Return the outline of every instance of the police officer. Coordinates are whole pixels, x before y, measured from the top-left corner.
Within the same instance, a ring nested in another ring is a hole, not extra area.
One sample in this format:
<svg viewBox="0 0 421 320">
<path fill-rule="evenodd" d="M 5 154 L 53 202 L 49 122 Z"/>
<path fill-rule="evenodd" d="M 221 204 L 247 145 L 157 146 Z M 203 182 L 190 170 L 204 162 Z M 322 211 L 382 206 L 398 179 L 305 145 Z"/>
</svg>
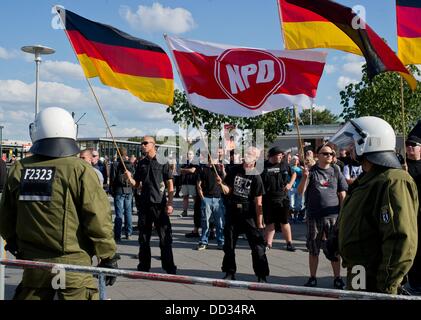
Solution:
<svg viewBox="0 0 421 320">
<path fill-rule="evenodd" d="M 296 177 L 296 173 L 291 171 L 288 163 L 281 160 L 283 159 L 284 153 L 280 147 L 273 147 L 268 152 L 268 160 L 265 161 L 264 166 L 264 170 L 261 175 L 265 190 L 265 194 L 263 197 L 263 213 L 266 226 L 265 230 L 265 234 L 267 249 L 272 248 L 272 243 L 275 233 L 275 224 L 280 224 L 287 246 L 286 247 L 288 251 L 295 251 L 292 241 L 291 227 L 288 221 L 289 215 L 289 200 L 288 193 L 295 181 Z M 288 183 L 288 177 L 292 177 Z"/>
<path fill-rule="evenodd" d="M 113 237 L 110 205 L 104 190 L 98 186 L 98 177 L 90 164 L 74 156 L 80 151 L 76 143 L 77 128 L 71 115 L 64 109 L 54 107 L 42 110 L 36 117 L 35 122 L 30 125 L 30 133 L 33 144 L 30 150 L 33 156 L 17 161 L 10 171 L 0 206 L 0 234 L 7 242 L 6 249 L 20 259 L 57 263 L 91 266 L 93 254 L 100 260 L 99 267 L 116 268 L 117 264 L 115 257 L 116 247 Z M 57 292 L 59 299 L 98 299 L 96 282 L 92 274 L 67 272 L 65 276 L 65 286 L 54 286 L 53 279 L 55 275 L 48 270 L 25 268 L 22 280 L 16 290 L 14 299 L 52 300 Z M 107 277 L 106 283 L 111 286 L 115 281 L 115 277 Z"/>
<path fill-rule="evenodd" d="M 171 225 L 169 217 L 173 212 L 173 176 L 168 162 L 157 155 L 154 138 L 149 136 L 144 136 L 142 143 L 142 151 L 146 154 L 145 158 L 139 161 L 133 178 L 130 172 L 126 170 L 126 177 L 133 187 L 137 188 L 141 187 L 140 204 L 140 214 L 138 218 L 139 240 L 139 263 L 137 267 L 139 271 L 149 272 L 151 265 L 151 257 L 150 240 L 153 223 L 160 239 L 161 258 L 162 268 L 169 274 L 176 274 L 176 265 L 175 267 L 172 249 L 172 234 Z M 168 201 L 166 196 L 165 187 L 168 189 Z"/>
<path fill-rule="evenodd" d="M 263 226 L 262 197 L 264 193 L 264 187 L 260 175 L 255 168 L 256 161 L 259 157 L 260 153 L 259 149 L 253 147 L 249 147 L 246 152 L 244 163 L 233 167 L 222 182 L 221 178 L 217 177 L 217 183 L 220 184 L 223 192 L 227 197 L 227 201 L 226 222 L 224 230 L 225 243 L 223 249 L 225 254 L 223 260 L 222 267 L 222 271 L 226 273 L 224 279 L 231 280 L 235 280 L 236 267 L 235 256 L 235 249 L 239 234 L 244 233 L 246 234 L 252 253 L 253 268 L 259 282 L 267 282 L 266 278 L 269 274 L 269 268 L 265 250 L 264 238 L 262 230 Z"/>
<path fill-rule="evenodd" d="M 417 227 L 418 195 L 415 183 L 408 173 L 401 169 L 401 165 L 394 152 L 396 140 L 393 128 L 385 121 L 376 117 L 362 117 L 350 121 L 332 137 L 331 142 L 339 146 L 348 148 L 353 159 L 358 161 L 362 164 L 363 172 L 350 186 L 339 216 L 339 252 L 343 259 L 343 266 L 347 268 L 347 285 L 349 289 L 396 294 L 404 276 L 408 271 L 413 263 L 417 247 Z"/>
</svg>

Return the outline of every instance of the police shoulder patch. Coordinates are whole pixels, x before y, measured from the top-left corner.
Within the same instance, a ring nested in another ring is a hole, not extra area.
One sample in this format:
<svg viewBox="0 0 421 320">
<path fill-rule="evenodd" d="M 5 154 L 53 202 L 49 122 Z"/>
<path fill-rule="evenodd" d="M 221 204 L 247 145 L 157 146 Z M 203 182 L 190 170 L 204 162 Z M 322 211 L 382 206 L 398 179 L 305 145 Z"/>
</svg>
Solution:
<svg viewBox="0 0 421 320">
<path fill-rule="evenodd" d="M 388 207 L 383 207 L 381 210 L 381 221 L 386 224 L 390 222 L 391 218 L 390 212 Z"/>
</svg>

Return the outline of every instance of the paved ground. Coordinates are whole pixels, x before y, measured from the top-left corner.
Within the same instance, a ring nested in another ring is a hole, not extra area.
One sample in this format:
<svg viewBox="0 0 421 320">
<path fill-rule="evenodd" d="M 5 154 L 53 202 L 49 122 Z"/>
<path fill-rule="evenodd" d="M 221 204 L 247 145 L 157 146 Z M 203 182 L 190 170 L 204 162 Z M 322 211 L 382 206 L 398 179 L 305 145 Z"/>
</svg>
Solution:
<svg viewBox="0 0 421 320">
<path fill-rule="evenodd" d="M 136 280 L 119 278 L 114 286 L 107 288 L 107 297 L 113 300 L 213 300 L 279 300 L 316 299 L 311 297 L 264 292 L 257 292 L 243 289 L 221 288 L 199 285 L 189 285 L 143 280 Z M 198 239 L 188 239 L 184 235 L 192 230 L 193 224 L 192 210 L 189 210 L 189 217 L 179 218 L 178 215 L 181 211 L 181 199 L 176 199 L 175 205 L 176 209 L 172 219 L 174 244 L 173 249 L 176 264 L 178 268 L 178 274 L 220 279 L 223 275 L 221 268 L 223 251 L 217 250 L 215 240 L 210 241 L 209 249 L 200 252 L 195 249 Z M 267 279 L 271 283 L 302 286 L 308 278 L 308 255 L 305 245 L 305 224 L 292 224 L 294 243 L 297 248 L 297 252 L 289 252 L 285 250 L 285 244 L 281 233 L 276 233 L 273 249 L 268 252 L 268 258 L 271 274 Z M 236 252 L 237 268 L 237 280 L 246 281 L 256 281 L 252 268 L 251 255 L 247 240 L 239 239 Z M 136 256 L 138 252 L 137 237 L 133 236 L 133 240 L 124 240 L 117 246 L 122 258 L 119 262 L 120 269 L 135 270 L 138 262 Z M 332 288 L 333 281 L 330 263 L 321 255 L 318 273 L 319 288 Z M 21 269 L 6 268 L 6 299 L 10 299 L 21 277 Z M 152 248 L 152 272 L 162 273 L 157 235 L 153 235 L 151 240 Z M 137 216 L 134 214 L 134 221 L 136 226 Z"/>
</svg>

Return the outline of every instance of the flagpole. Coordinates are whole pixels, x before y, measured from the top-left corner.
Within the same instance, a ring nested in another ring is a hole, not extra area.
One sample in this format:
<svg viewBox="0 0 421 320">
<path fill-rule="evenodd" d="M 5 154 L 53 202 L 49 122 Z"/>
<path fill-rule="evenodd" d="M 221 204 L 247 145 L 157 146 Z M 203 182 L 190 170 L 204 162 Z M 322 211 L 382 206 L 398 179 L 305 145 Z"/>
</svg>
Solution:
<svg viewBox="0 0 421 320">
<path fill-rule="evenodd" d="M 189 96 L 187 92 L 186 85 L 180 71 L 176 60 L 170 45 L 167 38 L 167 34 L 165 33 L 162 35 L 167 43 L 167 45 L 170 49 L 170 53 L 175 63 L 175 65 L 181 81 L 186 92 L 186 96 L 189 107 L 192 112 L 193 118 L 195 125 L 199 132 L 207 150 L 209 155 L 211 155 L 211 150 L 210 152 L 209 146 L 206 139 L 204 138 L 203 134 L 200 129 L 200 127 L 197 120 L 196 115 L 191 102 Z M 213 168 L 215 173 L 218 178 L 220 176 L 219 175 L 215 166 L 212 161 L 212 155 L 210 163 Z"/>
<path fill-rule="evenodd" d="M 107 120 L 102 108 L 92 86 L 89 79 L 85 76 L 85 80 L 86 79 L 88 84 L 95 99 L 98 107 L 105 123 L 107 128 L 117 152 L 124 169 L 126 171 L 127 169 L 125 165 L 124 160 L 116 143 L 115 139 L 113 135 L 110 127 Z"/>
<path fill-rule="evenodd" d="M 94 97 L 101 114 L 112 139 L 113 143 L 115 147 L 121 162 L 123 166 L 124 170 L 127 170 L 123 159 L 114 137 L 111 130 L 109 125 L 102 108 L 90 82 L 90 81 L 86 75 L 83 71 L 86 80 L 89 86 Z M 62 17 L 58 11 L 57 7 L 55 7 L 56 11 L 60 18 L 60 21 L 63 27 L 64 31 L 65 34 L 68 39 L 69 42 L 77 59 L 77 54 L 72 42 L 70 39 L 65 26 L 64 21 L 62 21 Z"/>
<path fill-rule="evenodd" d="M 299 127 L 298 123 L 297 108 L 294 104 L 294 115 L 296 127 L 300 149 L 300 154 L 303 162 L 305 160 L 304 157 L 304 151 L 301 136 Z"/>
<path fill-rule="evenodd" d="M 403 141 L 405 145 L 406 137 L 405 116 L 404 103 L 404 93 L 403 82 L 403 78 L 404 77 L 400 76 L 401 101 L 402 127 Z M 404 166 L 406 169 L 407 165 L 406 156 L 406 151 L 404 147 L 403 157 L 404 159 Z"/>
</svg>

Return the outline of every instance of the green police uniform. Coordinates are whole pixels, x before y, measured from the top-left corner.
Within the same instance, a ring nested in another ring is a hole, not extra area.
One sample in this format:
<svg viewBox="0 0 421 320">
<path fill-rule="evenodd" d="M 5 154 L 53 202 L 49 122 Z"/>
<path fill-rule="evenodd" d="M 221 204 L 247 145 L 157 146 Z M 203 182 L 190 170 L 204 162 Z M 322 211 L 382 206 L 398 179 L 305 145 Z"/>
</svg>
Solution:
<svg viewBox="0 0 421 320">
<path fill-rule="evenodd" d="M 108 199 L 103 189 L 98 187 L 98 177 L 90 165 L 84 161 L 73 156 L 61 158 L 50 158 L 37 155 L 19 161 L 11 168 L 0 205 L 0 235 L 5 239 L 16 239 L 19 250 L 19 258 L 23 259 L 59 263 L 92 266 L 92 256 L 104 259 L 113 257 L 116 251 L 116 247 L 113 237 L 111 214 L 111 210 Z M 42 298 L 51 294 L 52 280 L 56 275 L 47 270 L 33 269 L 25 269 L 22 281 L 17 291 L 17 298 Z M 65 283 L 68 297 L 79 299 L 89 299 L 96 290 L 96 282 L 91 274 L 66 272 Z M 89 292 L 80 290 L 84 288 Z"/>
<path fill-rule="evenodd" d="M 398 169 L 391 169 L 375 166 L 373 170 L 361 176 L 353 183 L 345 200 L 339 218 L 339 250 L 343 260 L 343 266 L 348 269 L 348 289 L 353 289 L 358 281 L 351 281 L 358 273 L 351 273 L 353 266 L 359 265 L 365 267 L 366 277 L 366 290 L 369 291 L 396 294 L 401 281 L 412 265 L 417 249 L 417 226 L 418 196 L 416 184 L 406 171 Z"/>
</svg>

